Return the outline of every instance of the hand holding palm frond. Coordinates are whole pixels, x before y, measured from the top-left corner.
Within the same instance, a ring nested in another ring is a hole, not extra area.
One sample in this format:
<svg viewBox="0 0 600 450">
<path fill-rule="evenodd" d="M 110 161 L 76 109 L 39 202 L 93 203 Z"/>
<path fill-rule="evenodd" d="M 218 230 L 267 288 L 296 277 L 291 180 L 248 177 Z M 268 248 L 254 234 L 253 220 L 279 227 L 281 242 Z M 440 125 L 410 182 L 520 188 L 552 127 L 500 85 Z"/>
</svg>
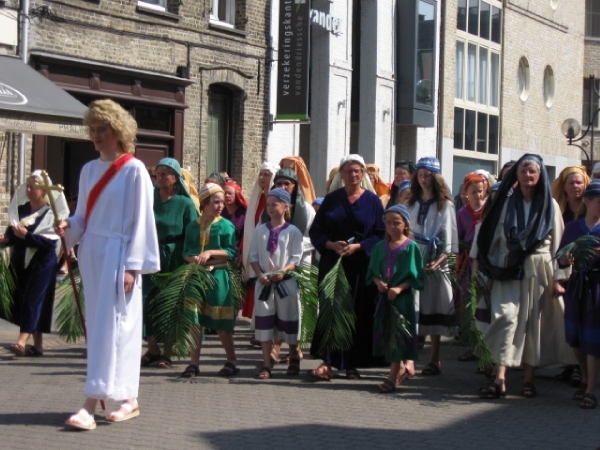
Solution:
<svg viewBox="0 0 600 450">
<path fill-rule="evenodd" d="M 592 235 L 585 235 L 559 249 L 555 256 L 557 260 L 563 257 L 572 257 L 574 260 L 574 268 L 577 270 L 582 270 L 593 261 L 596 257 L 595 249 L 600 247 L 600 238 Z"/>
<path fill-rule="evenodd" d="M 12 312 L 13 294 L 16 287 L 14 276 L 14 274 L 10 265 L 10 260 L 8 254 L 5 250 L 4 245 L 0 245 L 0 311 L 5 318 L 9 320 L 12 319 Z"/>
<path fill-rule="evenodd" d="M 356 316 L 352 292 L 341 263 L 343 256 L 338 261 L 322 280 L 318 288 L 319 306 L 319 319 L 316 332 L 322 337 L 318 351 L 322 354 L 329 352 L 349 349 L 353 343 L 356 324 Z"/>
<path fill-rule="evenodd" d="M 216 286 L 216 281 L 210 272 L 205 267 L 195 264 L 185 264 L 172 272 L 154 277 L 155 282 L 159 288 L 157 294 L 149 300 L 154 326 L 154 335 L 158 342 L 164 342 L 167 354 L 174 356 L 187 356 L 195 345 L 195 331 L 199 330 L 196 318 L 199 311 L 206 300 L 206 291 Z"/>
<path fill-rule="evenodd" d="M 73 288 L 69 277 L 65 277 L 57 286 L 55 295 L 58 299 L 56 310 L 57 317 L 56 322 L 59 336 L 67 342 L 76 342 L 78 338 L 83 337 L 85 333 L 83 327 L 79 314 Z M 79 270 L 74 268 L 73 272 L 82 309 L 82 313 L 85 313 L 85 301 L 83 287 Z"/>
</svg>

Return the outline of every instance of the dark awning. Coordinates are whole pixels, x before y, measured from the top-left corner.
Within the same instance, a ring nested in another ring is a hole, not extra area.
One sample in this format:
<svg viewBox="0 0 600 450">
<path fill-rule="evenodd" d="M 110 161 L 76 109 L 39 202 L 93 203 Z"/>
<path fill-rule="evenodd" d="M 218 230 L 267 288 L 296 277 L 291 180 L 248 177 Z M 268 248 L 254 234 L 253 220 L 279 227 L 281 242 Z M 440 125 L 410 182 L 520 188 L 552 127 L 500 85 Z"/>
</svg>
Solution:
<svg viewBox="0 0 600 450">
<path fill-rule="evenodd" d="M 16 57 L 10 56 L 0 56 L 0 130 L 54 136 L 87 139 L 88 135 L 87 127 L 83 126 L 82 119 L 87 107 L 59 87 Z"/>
</svg>

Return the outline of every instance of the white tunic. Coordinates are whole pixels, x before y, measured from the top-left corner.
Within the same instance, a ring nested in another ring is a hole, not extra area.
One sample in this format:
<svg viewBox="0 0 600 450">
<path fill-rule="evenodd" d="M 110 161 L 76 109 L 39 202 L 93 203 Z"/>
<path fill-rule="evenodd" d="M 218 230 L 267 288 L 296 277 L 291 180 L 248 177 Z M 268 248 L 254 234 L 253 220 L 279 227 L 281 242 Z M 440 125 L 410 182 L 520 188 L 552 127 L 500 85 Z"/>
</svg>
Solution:
<svg viewBox="0 0 600 450">
<path fill-rule="evenodd" d="M 142 336 L 142 305 L 141 274 L 154 273 L 160 269 L 158 244 L 153 212 L 153 188 L 144 164 L 135 158 L 128 162 L 112 179 L 101 194 L 86 226 L 85 213 L 89 192 L 112 163 L 98 160 L 91 161 L 84 166 L 80 176 L 78 205 L 75 215 L 69 219 L 71 228 L 67 230 L 67 244 L 69 248 L 80 242 L 78 257 L 84 288 L 87 332 L 88 371 L 84 392 L 87 398 L 121 400 L 138 398 Z M 136 277 L 133 289 L 126 295 L 123 288 L 125 270 L 136 270 Z"/>
</svg>

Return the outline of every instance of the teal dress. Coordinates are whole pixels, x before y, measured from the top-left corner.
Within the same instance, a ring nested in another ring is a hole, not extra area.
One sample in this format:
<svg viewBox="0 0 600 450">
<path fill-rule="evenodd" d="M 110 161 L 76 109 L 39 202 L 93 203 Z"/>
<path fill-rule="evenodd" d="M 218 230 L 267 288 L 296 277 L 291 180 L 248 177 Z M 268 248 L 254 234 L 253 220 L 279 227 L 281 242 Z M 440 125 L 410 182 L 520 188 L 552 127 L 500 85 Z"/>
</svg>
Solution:
<svg viewBox="0 0 600 450">
<path fill-rule="evenodd" d="M 166 273 L 171 272 L 184 264 L 183 251 L 185 236 L 185 231 L 188 224 L 196 220 L 198 216 L 194 203 L 187 195 L 177 194 L 165 202 L 160 199 L 159 189 L 155 188 L 153 209 L 156 225 L 160 257 L 160 273 Z M 142 285 L 144 304 L 144 336 L 152 336 L 154 326 L 152 318 L 154 315 L 150 303 L 155 285 L 152 279 L 152 275 L 142 275 Z"/>
<path fill-rule="evenodd" d="M 208 290 L 206 294 L 207 300 L 200 311 L 195 312 L 195 322 L 203 327 L 217 330 L 232 331 L 234 327 L 234 312 L 230 286 L 230 276 L 228 268 L 217 268 L 211 272 L 216 280 L 215 287 Z M 229 220 L 219 217 L 211 224 L 208 240 L 203 246 L 201 242 L 201 231 L 200 218 L 188 224 L 186 231 L 183 256 L 196 256 L 207 250 L 224 250 L 231 260 L 236 256 L 235 226 Z"/>
<path fill-rule="evenodd" d="M 381 241 L 376 244 L 372 251 L 366 278 L 366 283 L 371 284 L 375 277 L 387 282 L 391 288 L 407 282 L 411 289 L 404 291 L 393 300 L 393 306 L 403 315 L 407 322 L 407 327 L 411 334 L 398 344 L 398 350 L 393 353 L 389 362 L 397 362 L 405 360 L 418 360 L 417 318 L 416 314 L 414 290 L 422 290 L 424 286 L 423 259 L 418 244 L 407 238 L 402 245 L 395 249 L 390 249 L 388 241 Z M 390 356 L 385 353 L 386 344 L 384 337 L 384 317 L 374 317 L 373 356 Z M 379 294 L 384 296 L 387 303 L 387 294 Z"/>
</svg>

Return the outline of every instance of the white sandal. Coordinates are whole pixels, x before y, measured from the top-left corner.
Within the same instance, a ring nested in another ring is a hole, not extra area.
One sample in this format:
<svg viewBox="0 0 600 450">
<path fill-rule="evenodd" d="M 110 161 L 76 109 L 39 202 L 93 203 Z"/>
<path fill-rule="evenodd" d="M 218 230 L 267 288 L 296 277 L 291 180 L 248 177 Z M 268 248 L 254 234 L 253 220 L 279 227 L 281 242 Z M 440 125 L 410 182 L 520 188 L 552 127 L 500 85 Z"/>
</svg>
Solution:
<svg viewBox="0 0 600 450">
<path fill-rule="evenodd" d="M 88 413 L 88 411 L 83 408 L 78 412 L 65 421 L 65 426 L 68 427 L 81 430 L 94 430 L 96 427 L 96 423 L 94 419 L 94 415 Z"/>
<path fill-rule="evenodd" d="M 113 422 L 120 422 L 128 420 L 139 416 L 140 412 L 138 404 L 136 400 L 135 405 L 127 402 L 123 402 L 120 406 L 119 410 L 112 412 L 107 418 L 108 421 Z M 124 414 L 122 410 L 126 411 Z"/>
</svg>

